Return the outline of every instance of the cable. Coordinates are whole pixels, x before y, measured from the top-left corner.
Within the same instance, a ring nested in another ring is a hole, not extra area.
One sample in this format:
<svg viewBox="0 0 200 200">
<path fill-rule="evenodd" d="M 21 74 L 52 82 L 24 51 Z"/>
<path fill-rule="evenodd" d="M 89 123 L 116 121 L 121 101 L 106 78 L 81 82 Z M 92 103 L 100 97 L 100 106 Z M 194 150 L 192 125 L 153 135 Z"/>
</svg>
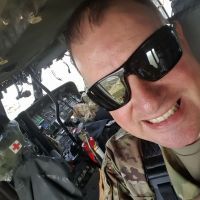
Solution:
<svg viewBox="0 0 200 200">
<path fill-rule="evenodd" d="M 63 81 L 61 78 L 57 77 L 57 76 L 53 70 L 51 70 L 52 75 L 59 81 Z"/>
</svg>

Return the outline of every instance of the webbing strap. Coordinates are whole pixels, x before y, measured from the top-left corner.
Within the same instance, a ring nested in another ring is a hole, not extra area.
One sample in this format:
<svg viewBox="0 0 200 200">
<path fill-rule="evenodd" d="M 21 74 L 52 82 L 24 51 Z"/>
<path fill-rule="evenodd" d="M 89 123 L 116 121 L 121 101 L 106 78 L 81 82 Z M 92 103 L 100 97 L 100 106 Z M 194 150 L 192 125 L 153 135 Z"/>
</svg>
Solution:
<svg viewBox="0 0 200 200">
<path fill-rule="evenodd" d="M 168 173 L 167 172 L 161 151 L 158 145 L 154 143 L 142 140 L 141 143 L 142 156 L 145 173 L 147 179 L 151 187 L 155 193 L 156 197 L 157 200 L 178 200 L 178 198 L 171 184 Z"/>
<path fill-rule="evenodd" d="M 158 187 L 161 194 L 163 198 L 163 199 L 168 200 L 176 200 L 178 199 L 175 193 L 173 188 L 170 183 L 163 183 L 165 184 L 160 184 Z"/>
</svg>

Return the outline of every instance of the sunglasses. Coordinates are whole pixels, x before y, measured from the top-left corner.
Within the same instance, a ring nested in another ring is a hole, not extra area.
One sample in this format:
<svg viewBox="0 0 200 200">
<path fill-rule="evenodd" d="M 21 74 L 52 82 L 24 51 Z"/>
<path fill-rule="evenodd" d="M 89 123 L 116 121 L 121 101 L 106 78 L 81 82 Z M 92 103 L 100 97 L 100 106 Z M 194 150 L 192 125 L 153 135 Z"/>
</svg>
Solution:
<svg viewBox="0 0 200 200">
<path fill-rule="evenodd" d="M 113 72 L 104 77 L 91 86 L 88 90 L 87 93 L 90 99 L 102 107 L 109 111 L 115 110 L 123 106 L 128 103 L 131 97 L 131 92 L 127 77 L 132 74 L 143 80 L 150 81 L 156 81 L 160 79 L 164 76 L 177 64 L 180 59 L 182 55 L 182 51 L 180 46 L 178 42 L 176 34 L 172 26 L 165 25 L 159 29 L 155 32 L 141 44 L 137 50 L 133 53 L 123 65 Z"/>
</svg>

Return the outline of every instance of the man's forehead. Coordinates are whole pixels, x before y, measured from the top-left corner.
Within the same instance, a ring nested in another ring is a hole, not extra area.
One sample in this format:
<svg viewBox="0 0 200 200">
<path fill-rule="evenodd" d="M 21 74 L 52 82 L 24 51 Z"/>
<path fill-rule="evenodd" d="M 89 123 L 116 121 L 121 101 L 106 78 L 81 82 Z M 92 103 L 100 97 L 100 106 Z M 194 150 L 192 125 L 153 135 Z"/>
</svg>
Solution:
<svg viewBox="0 0 200 200">
<path fill-rule="evenodd" d="M 72 48 L 76 64 L 79 69 L 84 77 L 88 81 L 89 85 L 102 77 L 113 70 L 115 68 L 120 66 L 131 54 L 135 49 L 138 46 L 153 32 L 161 26 L 161 20 L 154 18 L 150 18 L 148 14 L 142 16 L 141 11 L 145 13 L 148 12 L 148 9 L 140 4 L 136 4 L 138 5 L 132 10 L 127 11 L 129 12 L 120 11 L 116 8 L 111 9 L 105 14 L 104 19 L 100 25 L 91 27 L 87 21 L 85 21 L 83 33 L 84 34 L 83 39 L 80 43 L 76 45 L 72 45 Z M 89 72 L 91 74 L 94 70 L 96 73 L 92 76 L 88 76 Z"/>
<path fill-rule="evenodd" d="M 156 7 L 153 9 L 147 6 L 146 4 L 140 3 L 139 4 L 137 0 L 126 0 L 126 3 L 124 3 L 124 0 L 115 0 L 106 8 L 105 8 L 104 12 L 101 12 L 100 16 L 96 17 L 94 15 L 95 15 L 93 12 L 93 17 L 92 16 L 91 18 L 91 13 L 90 11 L 86 9 L 84 15 L 82 15 L 82 19 L 80 21 L 80 29 L 79 31 L 81 36 L 79 42 L 81 42 L 85 35 L 87 36 L 88 31 L 92 31 L 97 28 L 101 26 L 101 24 L 106 22 L 107 21 L 111 21 L 114 17 L 114 20 L 119 20 L 118 23 L 120 24 L 121 22 L 119 18 L 117 19 L 117 16 L 125 16 L 128 15 L 129 20 L 134 20 L 139 22 L 137 23 L 143 23 L 149 19 L 149 18 L 152 20 L 148 20 L 153 24 L 154 23 L 163 22 L 164 20 L 159 13 L 158 9 L 156 9 Z M 96 18 L 96 20 L 92 20 L 92 17 Z"/>
</svg>

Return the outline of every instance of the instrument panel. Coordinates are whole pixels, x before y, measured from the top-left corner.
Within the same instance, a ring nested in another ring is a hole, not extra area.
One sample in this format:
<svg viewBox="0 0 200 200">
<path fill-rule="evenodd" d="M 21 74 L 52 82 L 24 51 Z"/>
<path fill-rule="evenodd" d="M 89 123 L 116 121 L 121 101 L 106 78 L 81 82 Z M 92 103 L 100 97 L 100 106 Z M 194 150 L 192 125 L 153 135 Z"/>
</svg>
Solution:
<svg viewBox="0 0 200 200">
<path fill-rule="evenodd" d="M 94 199 L 98 198 L 98 191 L 99 171 L 97 167 L 83 151 L 80 151 L 80 146 L 79 146 L 73 142 L 68 133 L 61 127 L 56 118 L 56 109 L 55 105 L 51 100 L 49 96 L 45 95 L 26 110 L 19 114 L 19 115 L 16 119 L 24 133 L 26 134 L 31 142 L 39 148 L 41 154 L 45 154 L 48 156 L 57 156 L 61 155 L 69 164 L 73 170 L 73 182 L 82 192 L 85 200 L 90 199 Z M 57 101 L 59 106 L 59 113 L 61 121 L 65 124 L 68 129 L 70 133 L 74 134 L 74 130 L 78 127 L 72 127 L 70 121 L 71 117 L 73 113 L 73 108 L 76 104 L 81 102 L 81 96 L 73 82 L 67 82 L 67 83 L 51 92 Z"/>
<path fill-rule="evenodd" d="M 48 146 L 48 142 L 50 145 L 50 147 L 47 147 L 47 152 L 48 151 L 54 148 L 63 156 L 68 160 L 74 160 L 76 157 L 76 155 L 73 156 L 70 152 L 70 149 L 73 142 L 69 136 L 69 134 L 65 132 L 58 122 L 56 116 L 56 106 L 48 95 L 45 95 L 37 101 L 26 110 L 17 117 L 17 121 L 23 126 L 26 125 L 25 129 L 28 134 L 34 143 L 36 137 L 38 141 L 39 140 L 43 139 L 42 145 Z M 57 102 L 59 106 L 59 115 L 62 122 L 66 125 L 70 119 L 73 113 L 73 109 L 74 105 L 75 105 L 81 101 L 81 96 L 76 86 L 73 82 L 68 82 L 63 85 L 59 87 L 51 92 L 54 98 Z"/>
</svg>

